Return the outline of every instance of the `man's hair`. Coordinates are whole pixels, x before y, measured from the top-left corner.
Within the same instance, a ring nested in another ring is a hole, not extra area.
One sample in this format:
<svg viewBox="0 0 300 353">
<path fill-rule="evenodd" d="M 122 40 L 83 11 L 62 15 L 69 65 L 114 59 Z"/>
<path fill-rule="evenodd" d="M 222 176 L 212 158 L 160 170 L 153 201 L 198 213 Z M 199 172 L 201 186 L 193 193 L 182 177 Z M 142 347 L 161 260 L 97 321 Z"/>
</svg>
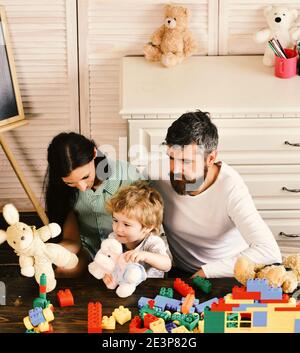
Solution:
<svg viewBox="0 0 300 353">
<path fill-rule="evenodd" d="M 218 144 L 218 133 L 217 128 L 211 121 L 209 112 L 203 112 L 198 110 L 195 112 L 190 112 L 186 113 L 181 116 L 175 121 L 172 124 L 168 129 L 165 141 L 165 143 L 169 146 L 177 145 L 182 146 L 188 145 L 194 143 L 198 145 L 204 149 L 204 153 L 208 154 L 217 148 Z"/>
<path fill-rule="evenodd" d="M 163 218 L 163 200 L 159 192 L 155 189 L 149 186 L 149 184 L 145 181 L 137 181 L 128 186 L 122 187 L 119 190 L 114 196 L 107 201 L 106 208 L 110 214 L 122 212 L 129 218 L 135 219 L 141 223 L 142 227 L 153 228 L 153 234 L 160 234 L 161 226 Z"/>
</svg>

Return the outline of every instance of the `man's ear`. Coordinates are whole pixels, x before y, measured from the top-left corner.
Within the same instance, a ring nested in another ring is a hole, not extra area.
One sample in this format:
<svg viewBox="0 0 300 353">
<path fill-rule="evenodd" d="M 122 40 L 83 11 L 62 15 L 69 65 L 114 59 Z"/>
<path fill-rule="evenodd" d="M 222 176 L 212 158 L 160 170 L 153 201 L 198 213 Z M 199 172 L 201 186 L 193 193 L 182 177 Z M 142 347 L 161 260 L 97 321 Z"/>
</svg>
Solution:
<svg viewBox="0 0 300 353">
<path fill-rule="evenodd" d="M 0 231 L 0 244 L 4 243 L 7 239 L 7 235 L 5 231 L 1 230 Z"/>
<path fill-rule="evenodd" d="M 207 166 L 210 167 L 214 164 L 218 154 L 218 151 L 216 150 L 212 151 L 207 157 Z"/>
</svg>

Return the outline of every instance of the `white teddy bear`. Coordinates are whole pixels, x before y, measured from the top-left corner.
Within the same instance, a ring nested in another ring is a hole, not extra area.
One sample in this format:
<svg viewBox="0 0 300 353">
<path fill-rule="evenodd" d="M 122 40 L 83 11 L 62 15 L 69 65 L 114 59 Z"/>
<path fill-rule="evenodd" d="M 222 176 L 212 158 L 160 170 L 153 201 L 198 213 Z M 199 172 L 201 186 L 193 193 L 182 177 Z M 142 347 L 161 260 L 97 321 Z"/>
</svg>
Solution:
<svg viewBox="0 0 300 353">
<path fill-rule="evenodd" d="M 52 291 L 56 286 L 56 281 L 52 265 L 52 263 L 59 267 L 63 267 L 67 269 L 72 269 L 78 264 L 78 260 L 77 256 L 62 246 L 58 244 L 49 243 L 45 244 L 46 241 L 57 236 L 61 233 L 61 229 L 59 225 L 55 223 L 51 223 L 38 229 L 33 226 L 29 226 L 25 223 L 19 222 L 19 213 L 13 204 L 6 204 L 3 209 L 3 215 L 6 222 L 10 225 L 6 231 L 0 229 L 0 244 L 6 241 L 14 250 L 19 257 L 19 261 L 21 270 L 21 274 L 27 277 L 34 277 L 39 284 L 41 274 L 45 272 L 47 280 L 47 292 Z"/>
<path fill-rule="evenodd" d="M 137 263 L 126 263 L 122 249 L 122 244 L 115 239 L 109 238 L 102 241 L 100 250 L 96 254 L 94 261 L 89 264 L 88 269 L 93 276 L 98 279 L 103 279 L 106 274 L 110 275 L 110 280 L 105 282 L 107 288 L 114 289 L 118 286 L 116 293 L 119 297 L 125 298 L 131 295 L 139 284 L 146 279 L 147 275 L 143 266 Z"/>
<path fill-rule="evenodd" d="M 259 31 L 254 35 L 254 40 L 258 43 L 262 43 L 267 42 L 266 48 L 263 59 L 263 64 L 267 66 L 274 66 L 275 60 L 275 55 L 269 45 L 268 41 L 274 37 L 278 39 L 281 44 L 282 48 L 290 48 L 294 46 L 300 38 L 300 28 L 297 28 L 295 22 L 298 16 L 298 11 L 295 9 L 290 9 L 286 7 L 279 6 L 275 6 L 269 5 L 264 10 L 264 15 L 266 18 L 269 28 L 266 28 Z"/>
</svg>

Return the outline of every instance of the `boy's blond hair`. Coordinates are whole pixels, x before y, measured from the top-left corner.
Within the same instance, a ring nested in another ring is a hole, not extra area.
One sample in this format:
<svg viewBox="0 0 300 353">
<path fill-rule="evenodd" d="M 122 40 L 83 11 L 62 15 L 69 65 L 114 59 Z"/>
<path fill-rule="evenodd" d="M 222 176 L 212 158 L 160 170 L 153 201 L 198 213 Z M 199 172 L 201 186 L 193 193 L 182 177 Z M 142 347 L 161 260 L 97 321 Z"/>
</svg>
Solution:
<svg viewBox="0 0 300 353">
<path fill-rule="evenodd" d="M 120 188 L 118 192 L 113 197 L 107 201 L 106 208 L 109 213 L 113 214 L 114 212 L 118 213 L 120 212 L 125 213 L 127 217 L 136 219 L 141 223 L 143 227 L 149 228 L 153 228 L 153 234 L 160 234 L 163 217 L 163 200 L 159 192 L 155 189 L 149 186 L 148 182 L 142 181 L 137 181 L 130 185 Z"/>
</svg>

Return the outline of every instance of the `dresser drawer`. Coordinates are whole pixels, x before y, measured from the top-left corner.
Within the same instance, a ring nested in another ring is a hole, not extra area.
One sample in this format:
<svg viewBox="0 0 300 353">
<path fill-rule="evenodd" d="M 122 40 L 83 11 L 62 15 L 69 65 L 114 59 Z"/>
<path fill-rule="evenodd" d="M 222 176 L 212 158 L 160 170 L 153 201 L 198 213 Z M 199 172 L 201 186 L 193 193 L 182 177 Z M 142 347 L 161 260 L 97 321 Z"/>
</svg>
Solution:
<svg viewBox="0 0 300 353">
<path fill-rule="evenodd" d="M 269 210 L 265 211 L 259 211 L 260 214 L 272 231 L 273 234 L 277 241 L 290 242 L 299 241 L 299 247 L 298 251 L 300 252 L 300 210 L 296 210 L 276 211 Z"/>
<path fill-rule="evenodd" d="M 232 165 L 239 164 L 300 164 L 300 118 L 285 118 L 263 119 L 257 118 L 255 119 L 215 119 L 213 120 L 218 128 L 219 134 L 219 158 Z M 299 146 L 292 146 L 292 144 L 299 144 Z"/>
<path fill-rule="evenodd" d="M 249 165 L 300 164 L 300 118 L 273 118 L 265 119 L 261 118 L 247 119 L 228 119 L 212 119 L 218 128 L 219 136 L 219 159 L 224 161 L 231 165 Z M 133 120 L 129 121 L 129 155 L 130 160 L 137 158 L 143 158 L 147 152 L 156 151 L 160 149 L 160 145 L 165 139 L 168 128 L 174 120 L 170 119 L 161 120 L 157 119 L 150 120 L 146 119 L 142 120 Z M 135 157 L 130 155 L 133 150 Z M 299 146 L 293 146 L 290 144 L 299 144 Z"/>
<path fill-rule="evenodd" d="M 296 253 L 300 253 L 300 210 L 290 211 L 260 211 L 261 215 L 267 224 L 270 228 L 284 256 L 289 254 Z"/>
<path fill-rule="evenodd" d="M 267 165 L 265 166 L 258 165 L 254 166 L 232 166 L 243 178 L 248 187 L 251 194 L 258 209 L 269 209 L 273 210 L 278 209 L 296 209 L 300 210 L 300 165 L 272 165 L 274 166 Z"/>
</svg>

